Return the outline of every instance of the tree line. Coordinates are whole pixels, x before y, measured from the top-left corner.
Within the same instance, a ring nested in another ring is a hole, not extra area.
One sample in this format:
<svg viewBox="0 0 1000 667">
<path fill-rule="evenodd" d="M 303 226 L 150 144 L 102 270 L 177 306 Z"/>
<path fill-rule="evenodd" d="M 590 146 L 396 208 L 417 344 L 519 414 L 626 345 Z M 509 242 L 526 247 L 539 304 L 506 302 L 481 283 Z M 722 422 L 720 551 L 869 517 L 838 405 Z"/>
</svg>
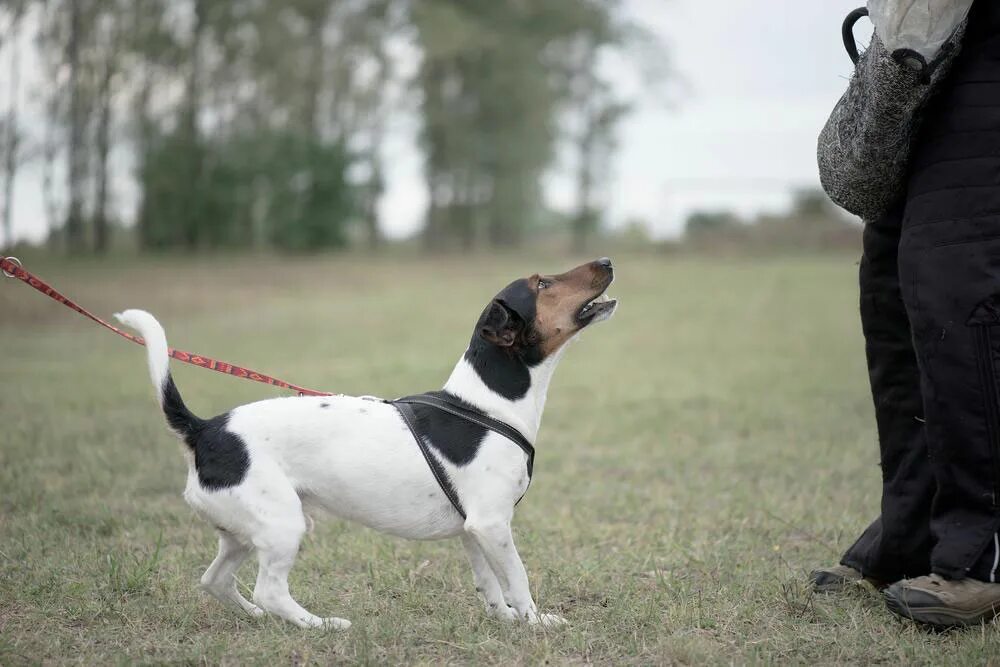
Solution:
<svg viewBox="0 0 1000 667">
<path fill-rule="evenodd" d="M 603 198 L 617 125 L 629 110 L 600 61 L 610 53 L 634 54 L 633 45 L 649 38 L 625 19 L 618 0 L 112 0 L 4 0 L 0 47 L 7 43 L 6 95 L 0 89 L 0 212 L 8 244 L 17 169 L 32 160 L 41 165 L 41 187 L 52 243 L 72 253 L 105 252 L 124 221 L 115 219 L 111 185 L 118 170 L 127 170 L 139 193 L 133 229 L 139 249 L 273 248 L 307 250 L 384 242 L 377 204 L 385 190 L 385 144 L 391 123 L 403 113 L 419 119 L 424 178 L 430 198 L 421 238 L 429 250 L 518 245 L 546 216 L 539 183 L 561 154 L 572 155 L 577 205 L 566 223 L 575 246 L 582 247 L 601 222 Z M 32 92 L 44 108 L 43 122 L 29 122 L 20 103 L 23 33 L 29 29 L 44 83 Z"/>
</svg>

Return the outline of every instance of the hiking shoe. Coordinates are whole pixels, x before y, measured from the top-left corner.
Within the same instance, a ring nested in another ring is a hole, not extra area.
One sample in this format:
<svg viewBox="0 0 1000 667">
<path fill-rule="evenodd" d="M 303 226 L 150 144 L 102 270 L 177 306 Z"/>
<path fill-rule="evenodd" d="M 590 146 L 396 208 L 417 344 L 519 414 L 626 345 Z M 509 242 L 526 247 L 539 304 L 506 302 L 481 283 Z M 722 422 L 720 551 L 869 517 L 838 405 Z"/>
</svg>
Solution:
<svg viewBox="0 0 1000 667">
<path fill-rule="evenodd" d="M 831 567 L 817 569 L 812 571 L 809 576 L 809 580 L 815 592 L 824 593 L 838 592 L 866 581 L 877 589 L 885 588 L 885 583 L 869 577 L 864 577 L 861 572 L 845 565 L 839 564 Z"/>
<path fill-rule="evenodd" d="M 887 607 L 893 613 L 925 624 L 942 627 L 975 625 L 992 620 L 1000 611 L 1000 584 L 983 582 L 975 579 L 949 580 L 935 574 L 903 580 L 890 586 L 885 593 Z"/>
</svg>

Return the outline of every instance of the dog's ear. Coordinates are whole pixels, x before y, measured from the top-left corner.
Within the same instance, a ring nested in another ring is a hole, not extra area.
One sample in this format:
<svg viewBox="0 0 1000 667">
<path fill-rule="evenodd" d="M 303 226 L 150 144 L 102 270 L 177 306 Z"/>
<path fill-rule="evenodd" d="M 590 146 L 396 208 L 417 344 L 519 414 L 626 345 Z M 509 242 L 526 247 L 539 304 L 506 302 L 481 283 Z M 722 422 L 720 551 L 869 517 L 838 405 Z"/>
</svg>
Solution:
<svg viewBox="0 0 1000 667">
<path fill-rule="evenodd" d="M 489 342 L 502 347 L 511 347 L 523 329 L 524 324 L 520 317 L 499 300 L 494 300 L 482 321 L 480 332 L 481 337 Z"/>
</svg>

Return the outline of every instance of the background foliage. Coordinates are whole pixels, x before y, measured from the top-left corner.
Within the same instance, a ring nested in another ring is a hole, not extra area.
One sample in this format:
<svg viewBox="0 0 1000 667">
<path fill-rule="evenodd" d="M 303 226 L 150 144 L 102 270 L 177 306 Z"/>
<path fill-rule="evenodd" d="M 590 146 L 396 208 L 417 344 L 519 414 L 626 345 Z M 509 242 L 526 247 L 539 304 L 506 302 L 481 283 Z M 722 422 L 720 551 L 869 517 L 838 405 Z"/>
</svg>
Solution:
<svg viewBox="0 0 1000 667">
<path fill-rule="evenodd" d="M 309 250 L 344 246 L 352 240 L 375 247 L 383 240 L 377 205 L 385 186 L 384 144 L 390 125 L 404 116 L 418 119 L 429 205 L 422 238 L 430 249 L 517 246 L 545 217 L 539 181 L 562 150 L 577 162 L 576 214 L 567 223 L 579 248 L 601 220 L 601 182 L 611 160 L 616 123 L 627 110 L 598 61 L 607 53 L 638 54 L 632 46 L 649 37 L 625 20 L 618 0 L 73 0 L 8 0 L 0 9 L 1 41 L 34 29 L 36 54 L 46 71 L 44 90 L 30 91 L 45 100 L 45 122 L 23 117 L 13 103 L 5 108 L 0 177 L 8 184 L 27 160 L 44 163 L 46 207 L 54 242 L 71 253 L 106 252 L 116 228 L 134 223 L 139 249 L 247 247 Z M 117 219 L 109 185 L 121 177 L 122 165 L 139 192 L 135 220 Z M 9 98 L 16 98 L 19 60 L 12 56 Z M 8 211 L 3 219 L 9 231 L 11 189 L 2 190 Z"/>
</svg>

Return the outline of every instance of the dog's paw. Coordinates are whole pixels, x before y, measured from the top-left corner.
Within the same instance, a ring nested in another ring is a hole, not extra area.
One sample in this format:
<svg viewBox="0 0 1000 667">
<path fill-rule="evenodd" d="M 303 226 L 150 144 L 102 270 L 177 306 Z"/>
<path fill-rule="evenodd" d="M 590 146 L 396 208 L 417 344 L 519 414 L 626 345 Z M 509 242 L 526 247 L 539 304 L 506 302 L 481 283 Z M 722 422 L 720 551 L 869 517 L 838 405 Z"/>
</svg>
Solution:
<svg viewBox="0 0 1000 667">
<path fill-rule="evenodd" d="M 351 622 L 346 619 L 335 617 L 322 618 L 311 614 L 310 616 L 293 621 L 301 627 L 328 630 L 345 630 L 351 627 Z"/>
<path fill-rule="evenodd" d="M 568 621 L 560 615 L 543 613 L 544 614 L 537 614 L 536 619 L 531 623 L 546 627 L 557 627 L 567 625 Z"/>
<path fill-rule="evenodd" d="M 490 617 L 504 621 L 513 622 L 519 619 L 517 612 L 511 607 L 505 604 L 499 605 L 490 605 L 488 608 L 488 613 Z"/>
<path fill-rule="evenodd" d="M 329 630 L 346 630 L 350 628 L 352 624 L 350 620 L 336 617 L 323 618 L 322 628 Z"/>
</svg>

